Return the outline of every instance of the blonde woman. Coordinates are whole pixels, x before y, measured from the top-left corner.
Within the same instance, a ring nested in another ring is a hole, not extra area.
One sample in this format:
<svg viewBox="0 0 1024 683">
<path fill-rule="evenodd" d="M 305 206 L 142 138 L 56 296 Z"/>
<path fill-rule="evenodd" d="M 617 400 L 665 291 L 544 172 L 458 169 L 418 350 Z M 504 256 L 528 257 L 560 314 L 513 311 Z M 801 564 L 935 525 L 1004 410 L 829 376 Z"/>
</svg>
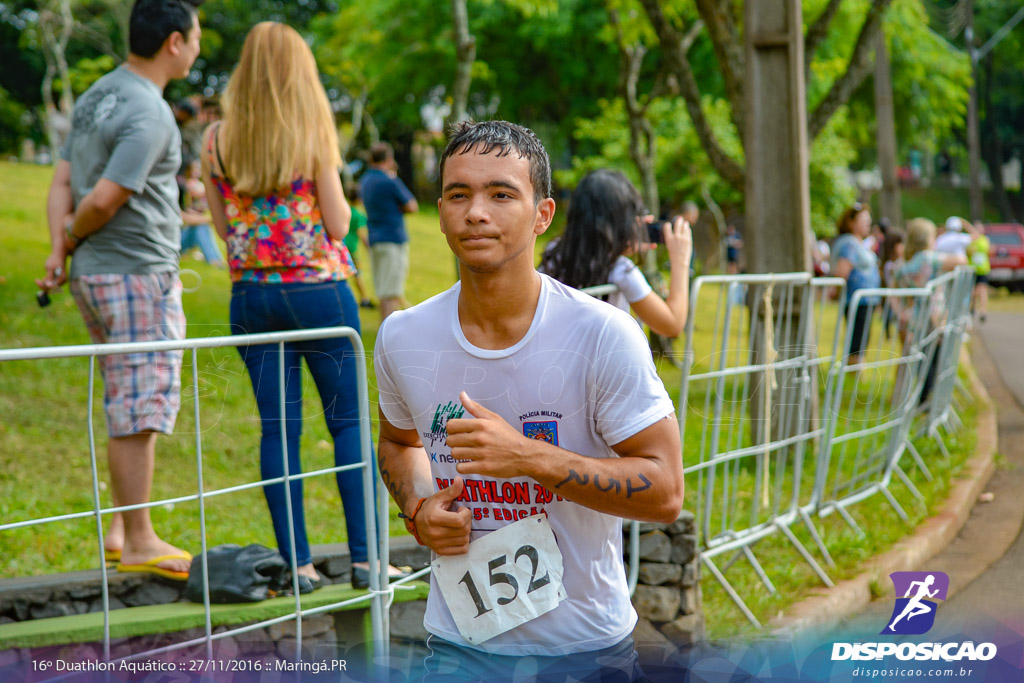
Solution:
<svg viewBox="0 0 1024 683">
<path fill-rule="evenodd" d="M 930 281 L 944 272 L 967 263 L 966 256 L 935 251 L 936 227 L 932 221 L 924 218 L 915 218 L 907 222 L 906 227 L 907 238 L 904 253 L 904 263 L 896 270 L 894 286 L 899 287 L 924 287 Z M 937 367 L 935 360 L 939 355 L 940 350 L 937 346 L 929 359 L 920 401 L 926 401 L 934 384 Z M 932 325 L 940 325 L 945 315 L 945 302 L 937 295 L 932 301 L 929 313 Z M 906 338 L 907 325 L 912 309 L 904 309 L 899 315 L 901 337 Z"/>
<path fill-rule="evenodd" d="M 923 287 L 932 279 L 943 273 L 967 262 L 965 256 L 935 251 L 936 227 L 932 221 L 922 218 L 915 218 L 907 222 L 906 227 L 907 236 L 903 263 L 896 271 L 894 284 L 898 287 Z"/>
<path fill-rule="evenodd" d="M 214 225 L 227 244 L 232 290 L 230 317 L 234 334 L 243 334 L 345 325 L 360 330 L 358 307 L 346 281 L 354 272 L 352 261 L 341 241 L 347 234 L 350 214 L 338 173 L 340 159 L 333 116 L 310 49 L 294 28 L 266 21 L 253 27 L 245 40 L 241 57 L 224 93 L 224 120 L 209 127 L 204 136 L 203 173 Z M 349 341 L 333 339 L 287 344 L 284 349 L 288 472 L 300 474 L 299 444 L 302 425 L 302 358 L 306 361 L 323 401 L 325 419 L 333 439 L 336 466 L 354 464 L 361 459 L 356 383 L 356 357 Z M 284 475 L 282 427 L 279 403 L 279 354 L 277 344 L 238 347 L 253 384 L 262 424 L 260 452 L 262 478 L 269 479 Z M 313 566 L 304 523 L 302 481 L 291 482 L 292 520 L 289 524 L 283 483 L 264 487 L 280 552 L 291 561 L 291 534 L 293 530 L 300 591 L 313 591 L 322 583 Z M 349 470 L 336 475 L 344 509 L 353 566 L 353 585 L 366 587 L 368 579 L 366 521 L 360 470 Z"/>
</svg>

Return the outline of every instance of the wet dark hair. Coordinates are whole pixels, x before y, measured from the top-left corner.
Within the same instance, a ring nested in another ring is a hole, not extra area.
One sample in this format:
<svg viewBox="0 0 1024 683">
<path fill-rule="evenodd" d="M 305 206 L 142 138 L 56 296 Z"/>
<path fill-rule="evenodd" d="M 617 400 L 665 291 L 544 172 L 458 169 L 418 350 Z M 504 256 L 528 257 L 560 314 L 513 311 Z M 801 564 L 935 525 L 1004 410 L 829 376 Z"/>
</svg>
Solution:
<svg viewBox="0 0 1024 683">
<path fill-rule="evenodd" d="M 480 122 L 464 121 L 453 124 L 449 130 L 449 141 L 442 155 L 440 163 L 440 176 L 443 184 L 445 162 L 455 154 L 465 154 L 475 151 L 481 154 L 488 154 L 497 147 L 497 157 L 506 156 L 513 152 L 517 152 L 520 158 L 528 158 L 530 167 L 530 177 L 536 204 L 542 199 L 551 197 L 551 174 L 549 158 L 543 144 L 531 130 L 513 123 L 502 121 L 490 121 Z"/>
<path fill-rule="evenodd" d="M 156 55 L 169 36 L 176 32 L 180 33 L 187 39 L 193 27 L 193 16 L 196 15 L 198 6 L 202 4 L 203 0 L 137 0 L 132 8 L 129 23 L 129 48 L 131 53 L 147 59 Z"/>
<path fill-rule="evenodd" d="M 587 174 L 580 182 L 570 200 L 564 234 L 544 253 L 540 270 L 569 286 L 580 288 L 607 283 L 609 274 L 616 260 L 643 239 L 646 230 L 638 218 L 648 213 L 634 185 L 621 172 L 603 169 Z"/>
</svg>

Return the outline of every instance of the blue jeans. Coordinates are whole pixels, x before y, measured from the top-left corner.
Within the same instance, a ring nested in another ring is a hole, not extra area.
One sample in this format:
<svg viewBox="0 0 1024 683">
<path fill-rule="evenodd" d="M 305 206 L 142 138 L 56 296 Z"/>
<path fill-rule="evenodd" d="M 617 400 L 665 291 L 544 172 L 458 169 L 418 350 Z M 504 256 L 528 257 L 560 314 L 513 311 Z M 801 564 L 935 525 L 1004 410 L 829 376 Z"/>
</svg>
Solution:
<svg viewBox="0 0 1024 683">
<path fill-rule="evenodd" d="M 528 680 L 540 683 L 564 683 L 568 681 L 579 681 L 587 683 L 631 683 L 645 679 L 632 635 L 613 645 L 599 650 L 556 656 L 521 656 L 499 655 L 457 645 L 432 634 L 427 637 L 426 643 L 429 653 L 423 660 L 425 670 L 422 683 L 456 682 L 478 682 L 499 683 L 516 680 Z"/>
<path fill-rule="evenodd" d="M 363 357 L 357 357 L 348 338 L 287 343 L 284 348 L 287 445 L 289 474 L 301 473 L 299 449 L 302 420 L 302 383 L 301 362 L 304 357 L 320 394 L 328 429 L 334 439 L 335 466 L 355 464 L 361 461 L 356 378 L 356 363 L 364 362 Z M 347 283 L 340 281 L 324 283 L 264 284 L 234 283 L 229 315 L 234 335 L 348 325 L 360 331 L 358 307 Z M 279 477 L 284 475 L 279 390 L 279 353 L 277 343 L 238 348 L 250 375 L 262 424 L 260 454 L 261 474 L 264 479 Z M 337 483 L 343 504 L 352 562 L 367 561 L 367 539 L 361 469 L 336 473 Z M 291 560 L 289 528 L 284 483 L 264 486 L 280 553 Z M 302 480 L 290 482 L 297 567 L 311 562 L 304 518 Z"/>
<path fill-rule="evenodd" d="M 214 239 L 212 227 L 208 224 L 182 226 L 181 232 L 181 254 L 183 255 L 195 247 L 199 247 L 205 261 L 211 264 L 224 264 L 225 260 L 218 248 Z"/>
</svg>

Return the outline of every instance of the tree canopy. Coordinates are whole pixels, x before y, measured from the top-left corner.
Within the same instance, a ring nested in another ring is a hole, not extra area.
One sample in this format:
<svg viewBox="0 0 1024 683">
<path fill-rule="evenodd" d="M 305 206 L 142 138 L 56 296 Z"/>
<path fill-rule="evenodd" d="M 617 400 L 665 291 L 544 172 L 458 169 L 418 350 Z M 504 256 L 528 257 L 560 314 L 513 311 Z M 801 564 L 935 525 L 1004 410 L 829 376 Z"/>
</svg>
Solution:
<svg viewBox="0 0 1024 683">
<path fill-rule="evenodd" d="M 688 198 L 735 206 L 742 204 L 744 161 L 742 137 L 743 47 L 742 3 L 731 0 L 466 0 L 454 4 L 427 0 L 209 0 L 201 7 L 202 51 L 188 79 L 171 84 L 168 98 L 191 94 L 214 95 L 223 90 L 249 26 L 271 19 L 293 25 L 312 45 L 345 139 L 351 147 L 363 147 L 377 138 L 398 139 L 437 125 L 451 113 L 461 41 L 469 75 L 465 114 L 475 118 L 502 117 L 533 127 L 548 145 L 561 183 L 571 186 L 584 171 L 601 165 L 618 167 L 644 186 L 643 153 L 648 155 L 660 203 L 670 205 Z M 803 0 L 811 153 L 812 221 L 817 231 L 828 232 L 837 210 L 854 196 L 846 170 L 874 164 L 871 37 L 883 30 L 891 50 L 897 133 L 902 156 L 914 149 L 929 153 L 960 148 L 970 71 L 966 55 L 951 45 L 922 0 Z M 76 95 L 124 58 L 129 0 L 0 0 L 0 57 L 7 66 L 0 77 L 0 145 L 9 153 L 23 136 L 44 140 L 47 96 L 59 108 L 63 94 Z M 1012 35 L 982 63 L 982 111 L 987 160 L 1008 159 L 1023 153 L 1024 137 L 1015 124 L 1024 105 L 1019 79 L 1008 77 L 1021 61 L 1021 41 Z M 71 26 L 63 52 L 66 74 L 53 61 L 54 44 L 45 31 L 64 4 L 70 10 Z M 1006 20 L 1007 11 L 998 0 L 976 0 L 978 33 L 982 41 Z M 466 12 L 463 32 L 453 13 L 461 4 Z"/>
</svg>

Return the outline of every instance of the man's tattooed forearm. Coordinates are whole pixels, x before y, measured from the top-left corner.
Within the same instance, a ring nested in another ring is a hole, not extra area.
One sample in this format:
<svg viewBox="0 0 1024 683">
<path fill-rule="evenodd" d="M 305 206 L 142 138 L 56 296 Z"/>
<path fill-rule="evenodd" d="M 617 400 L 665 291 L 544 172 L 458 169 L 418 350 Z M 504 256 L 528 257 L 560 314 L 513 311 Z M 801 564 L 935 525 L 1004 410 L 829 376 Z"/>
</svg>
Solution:
<svg viewBox="0 0 1024 683">
<path fill-rule="evenodd" d="M 400 504 L 403 499 L 402 495 L 403 491 L 403 488 L 400 481 L 394 481 L 389 470 L 382 461 L 380 468 L 380 472 L 381 478 L 387 489 L 394 500 Z"/>
<path fill-rule="evenodd" d="M 579 475 L 574 469 L 570 469 L 568 476 L 556 485 L 556 489 L 571 481 L 574 481 L 581 485 L 586 485 L 590 479 L 588 474 Z"/>
<path fill-rule="evenodd" d="M 622 493 L 623 485 L 619 480 L 611 477 L 606 477 L 602 479 L 601 475 L 595 474 L 592 479 L 593 486 L 602 492 L 607 492 L 613 489 L 617 495 Z M 626 479 L 625 484 L 626 497 L 629 498 L 634 494 L 650 489 L 653 483 L 641 473 L 637 473 L 639 481 L 635 486 L 632 477 Z M 575 469 L 570 469 L 568 475 L 554 487 L 560 489 L 563 485 L 572 482 L 584 487 L 591 482 L 591 475 L 587 473 L 580 474 Z"/>
<path fill-rule="evenodd" d="M 637 475 L 644 485 L 635 487 L 632 486 L 632 479 L 628 478 L 626 482 L 627 498 L 631 497 L 633 493 L 641 492 L 648 489 L 652 486 L 652 482 L 646 478 L 643 474 L 639 473 Z"/>
</svg>

